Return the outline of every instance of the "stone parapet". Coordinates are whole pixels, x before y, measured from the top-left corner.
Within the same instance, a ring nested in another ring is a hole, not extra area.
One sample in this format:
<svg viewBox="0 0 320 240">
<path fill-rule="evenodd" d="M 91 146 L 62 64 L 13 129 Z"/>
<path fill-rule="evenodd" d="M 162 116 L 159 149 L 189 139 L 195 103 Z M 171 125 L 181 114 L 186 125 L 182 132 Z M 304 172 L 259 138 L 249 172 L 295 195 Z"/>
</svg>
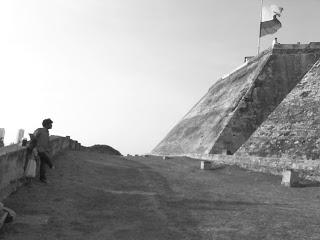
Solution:
<svg viewBox="0 0 320 240">
<path fill-rule="evenodd" d="M 320 42 L 311 42 L 308 44 L 298 44 L 300 43 L 294 44 L 275 44 L 273 47 L 273 49 L 277 50 L 278 49 L 309 49 L 320 49 Z"/>
<path fill-rule="evenodd" d="M 18 188 L 24 181 L 24 169 L 26 161 L 27 153 L 27 148 L 17 145 L 12 145 L 10 146 L 1 148 L 0 155 L 0 201 Z M 50 136 L 51 152 L 51 156 L 54 156 L 63 151 L 69 149 L 80 150 L 81 144 L 67 137 L 54 136 Z"/>
<path fill-rule="evenodd" d="M 190 153 L 192 154 L 170 155 L 170 157 L 187 157 L 203 161 L 203 160 L 212 162 L 216 165 L 226 165 L 237 166 L 241 168 L 256 172 L 260 172 L 267 173 L 274 175 L 282 175 L 284 170 L 296 170 L 299 174 L 299 178 L 313 181 L 320 182 L 320 159 L 316 160 L 299 159 L 295 159 L 288 157 L 264 157 L 244 155 L 235 155 L 213 154 L 202 154 Z M 155 156 L 162 156 L 160 155 L 152 155 Z"/>
<path fill-rule="evenodd" d="M 269 157 L 263 157 L 239 155 L 232 155 L 210 154 L 188 154 L 187 156 L 192 158 L 204 160 L 211 161 L 221 164 L 234 165 L 239 167 L 257 172 L 261 172 L 268 173 L 275 175 L 282 175 L 283 171 L 287 169 L 297 170 L 301 178 L 320 182 L 320 160 L 314 160 L 296 159 L 281 157 L 283 158 Z"/>
</svg>

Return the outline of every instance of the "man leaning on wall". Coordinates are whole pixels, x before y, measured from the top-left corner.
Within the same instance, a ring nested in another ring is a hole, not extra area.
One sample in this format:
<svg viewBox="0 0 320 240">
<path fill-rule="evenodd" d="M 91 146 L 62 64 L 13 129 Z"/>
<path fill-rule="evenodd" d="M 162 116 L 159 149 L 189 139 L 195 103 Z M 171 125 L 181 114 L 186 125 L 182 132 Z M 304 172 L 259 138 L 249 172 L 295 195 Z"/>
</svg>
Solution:
<svg viewBox="0 0 320 240">
<path fill-rule="evenodd" d="M 50 153 L 51 147 L 50 149 L 49 134 L 49 130 L 50 128 L 51 130 L 53 121 L 49 118 L 43 120 L 42 125 L 44 127 L 36 129 L 33 135 L 33 137 L 36 142 L 37 149 L 38 151 L 38 155 L 40 159 L 40 181 L 44 183 L 47 183 L 46 172 L 46 165 L 48 165 L 52 170 L 54 167 L 50 158 Z"/>
</svg>

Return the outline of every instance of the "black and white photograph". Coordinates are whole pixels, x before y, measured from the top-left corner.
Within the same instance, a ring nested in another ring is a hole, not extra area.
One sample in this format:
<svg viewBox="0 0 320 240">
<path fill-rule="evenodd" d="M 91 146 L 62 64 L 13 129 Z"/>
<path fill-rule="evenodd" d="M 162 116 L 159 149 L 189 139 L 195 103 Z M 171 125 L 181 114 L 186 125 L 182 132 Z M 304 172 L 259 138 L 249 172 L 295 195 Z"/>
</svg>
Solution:
<svg viewBox="0 0 320 240">
<path fill-rule="evenodd" d="M 42 0 L 0 0 L 0 72 L 1 92 L 0 139 L 0 240 L 320 240 L 320 0 Z"/>
</svg>

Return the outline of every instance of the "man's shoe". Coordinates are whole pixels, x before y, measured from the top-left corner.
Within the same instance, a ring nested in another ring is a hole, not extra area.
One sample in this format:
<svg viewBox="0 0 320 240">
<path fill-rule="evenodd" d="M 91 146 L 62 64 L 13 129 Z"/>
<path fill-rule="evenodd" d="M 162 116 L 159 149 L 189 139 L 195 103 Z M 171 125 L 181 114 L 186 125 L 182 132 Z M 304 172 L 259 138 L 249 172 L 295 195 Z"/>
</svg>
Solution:
<svg viewBox="0 0 320 240">
<path fill-rule="evenodd" d="M 46 179 L 40 179 L 41 182 L 47 184 L 48 183 Z"/>
</svg>

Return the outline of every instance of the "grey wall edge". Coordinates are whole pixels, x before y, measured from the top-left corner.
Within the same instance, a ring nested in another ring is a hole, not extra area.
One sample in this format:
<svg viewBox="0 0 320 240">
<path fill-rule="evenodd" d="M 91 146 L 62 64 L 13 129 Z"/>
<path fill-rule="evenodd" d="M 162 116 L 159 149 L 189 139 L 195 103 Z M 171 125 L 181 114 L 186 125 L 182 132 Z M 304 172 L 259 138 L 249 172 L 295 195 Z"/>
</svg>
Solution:
<svg viewBox="0 0 320 240">
<path fill-rule="evenodd" d="M 8 196 L 24 183 L 24 168 L 26 161 L 27 151 L 26 147 L 16 146 L 11 146 L 2 148 L 0 154 L 0 202 Z M 70 139 L 69 135 L 68 137 L 55 136 L 50 136 L 51 152 L 51 156 L 54 157 L 61 152 L 68 150 L 81 150 L 81 144 L 74 140 Z"/>
<path fill-rule="evenodd" d="M 259 172 L 266 173 L 274 175 L 282 175 L 282 172 L 287 169 L 293 169 L 299 172 L 299 178 L 313 181 L 320 182 L 320 160 L 317 161 L 313 160 L 308 160 L 303 158 L 299 159 L 295 159 L 285 156 L 280 158 L 274 157 L 264 157 L 240 155 L 234 155 L 212 154 L 185 154 L 181 155 L 166 155 L 171 158 L 178 157 L 188 157 L 194 159 L 198 161 L 203 160 L 211 161 L 215 163 L 228 165 L 235 166 L 255 172 Z M 157 155 L 151 154 L 154 156 L 164 156 L 162 155 Z M 200 162 L 199 165 L 200 168 Z"/>
</svg>

